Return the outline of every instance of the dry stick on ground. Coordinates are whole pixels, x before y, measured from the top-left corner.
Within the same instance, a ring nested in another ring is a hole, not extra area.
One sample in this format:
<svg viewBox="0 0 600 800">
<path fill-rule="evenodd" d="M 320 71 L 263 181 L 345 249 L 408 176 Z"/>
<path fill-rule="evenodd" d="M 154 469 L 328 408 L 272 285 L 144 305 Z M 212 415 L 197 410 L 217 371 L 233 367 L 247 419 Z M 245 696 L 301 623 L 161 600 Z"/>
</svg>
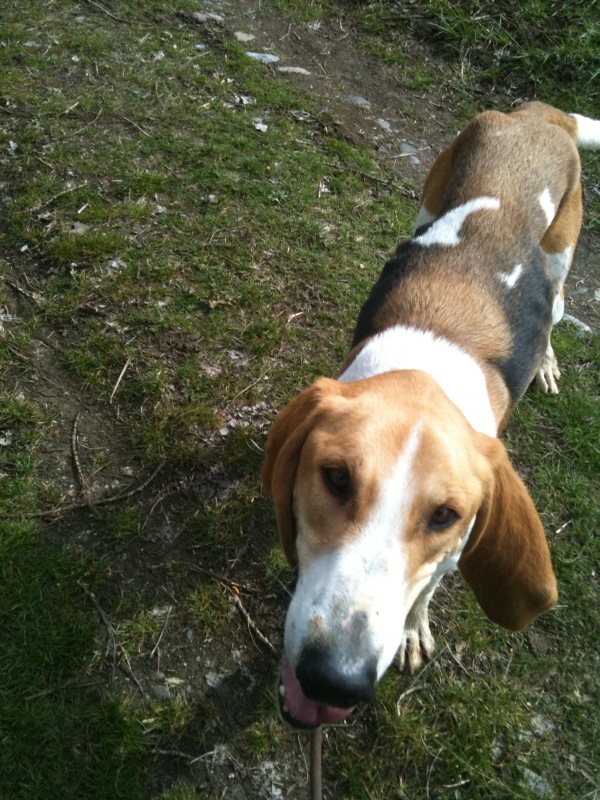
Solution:
<svg viewBox="0 0 600 800">
<path fill-rule="evenodd" d="M 101 107 L 97 114 L 95 118 L 90 122 L 85 125 L 72 133 L 68 134 L 65 138 L 70 138 L 79 135 L 86 130 L 95 124 L 98 120 L 103 112 L 103 107 Z"/>
<path fill-rule="evenodd" d="M 113 624 L 107 614 L 98 602 L 94 594 L 89 589 L 80 583 L 86 595 L 91 601 L 95 608 L 107 631 L 108 641 L 113 658 L 113 675 L 117 656 L 117 648 L 120 652 L 125 664 L 119 663 L 118 666 L 135 684 L 144 698 L 148 700 L 148 696 L 143 688 L 139 680 L 133 671 L 123 647 L 117 643 Z M 107 645 L 107 655 L 109 651 L 109 647 Z"/>
<path fill-rule="evenodd" d="M 125 19 L 117 16 L 111 12 L 99 3 L 94 0 L 86 0 L 89 4 L 95 7 L 104 13 L 111 18 L 115 20 L 124 23 L 128 23 Z"/>
<path fill-rule="evenodd" d="M 322 800 L 322 726 L 319 726 L 311 732 L 310 747 L 310 792 L 311 800 Z"/>
<path fill-rule="evenodd" d="M 260 630 L 249 614 L 234 587 L 238 587 L 237 583 L 226 578 L 220 576 L 209 570 L 187 562 L 185 562 L 188 567 L 195 571 L 210 577 L 229 592 L 232 598 L 234 603 L 244 618 L 249 628 L 256 636 L 273 654 L 277 655 L 277 650 L 270 641 Z"/>
<path fill-rule="evenodd" d="M 155 478 L 164 467 L 167 462 L 162 462 L 146 480 L 138 486 L 130 490 L 106 497 L 102 497 L 94 502 L 94 506 L 110 504 L 121 501 L 129 498 L 143 491 Z M 27 514 L 26 516 L 31 518 L 36 517 L 58 517 L 65 513 L 86 507 L 90 504 L 86 502 L 77 502 L 48 509 L 44 511 L 38 511 Z"/>
<path fill-rule="evenodd" d="M 254 622 L 245 608 L 240 598 L 231 587 L 229 587 L 225 584 L 221 584 L 229 591 L 234 603 L 244 618 L 249 628 L 256 636 L 275 656 L 277 653 L 276 649 L 266 636 L 262 633 Z"/>
<path fill-rule="evenodd" d="M 79 490 L 87 505 L 95 516 L 99 516 L 97 509 L 94 506 L 90 495 L 89 488 L 81 467 L 78 451 L 78 423 L 80 412 L 78 412 L 73 420 L 71 439 L 71 454 Z"/>
<path fill-rule="evenodd" d="M 132 356 L 129 356 L 126 361 L 121 371 L 115 384 L 109 399 L 109 404 L 112 404 L 112 402 L 120 384 L 132 360 Z"/>
<path fill-rule="evenodd" d="M 17 283 L 5 277 L 5 283 L 9 286 L 15 291 L 19 293 L 32 303 L 39 308 L 40 304 L 44 297 L 39 293 L 35 291 L 31 292 L 24 289 Z"/>
</svg>

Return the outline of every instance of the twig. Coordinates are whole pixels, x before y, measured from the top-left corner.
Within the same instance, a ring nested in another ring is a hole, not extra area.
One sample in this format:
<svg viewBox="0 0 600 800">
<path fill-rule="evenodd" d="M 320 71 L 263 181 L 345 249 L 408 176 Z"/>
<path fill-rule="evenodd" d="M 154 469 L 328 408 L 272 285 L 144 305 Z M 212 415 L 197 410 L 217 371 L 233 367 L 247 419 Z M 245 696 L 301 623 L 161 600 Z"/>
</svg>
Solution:
<svg viewBox="0 0 600 800">
<path fill-rule="evenodd" d="M 246 592 L 258 592 L 262 595 L 264 595 L 263 590 L 258 590 L 246 584 L 244 584 L 231 580 L 226 577 L 206 568 L 201 567 L 192 562 L 182 561 L 181 564 L 196 572 L 207 576 L 220 583 L 224 584 L 228 588 L 226 585 L 229 584 L 232 586 L 243 588 Z"/>
<path fill-rule="evenodd" d="M 105 680 L 96 680 L 85 683 L 78 683 L 79 677 L 77 676 L 66 681 L 59 686 L 50 687 L 25 697 L 25 701 L 28 702 L 60 692 L 76 684 L 76 689 L 85 689 L 98 686 L 105 684 Z"/>
<path fill-rule="evenodd" d="M 169 605 L 166 618 L 164 625 L 160 634 L 155 644 L 153 649 L 150 654 L 150 658 L 153 658 L 155 653 L 159 646 L 167 627 L 172 609 L 172 606 Z"/>
<path fill-rule="evenodd" d="M 80 414 L 78 411 L 73 422 L 71 438 L 71 454 L 75 473 L 80 492 L 84 499 L 86 504 L 90 509 L 94 515 L 99 516 L 97 509 L 94 506 L 91 499 L 87 483 L 84 477 L 79 458 L 78 449 L 78 421 Z"/>
<path fill-rule="evenodd" d="M 94 501 L 95 506 L 115 503 L 129 498 L 143 491 L 154 479 L 164 467 L 167 462 L 162 462 L 144 482 L 131 490 L 107 497 L 102 497 Z M 89 504 L 85 502 L 77 502 L 41 511 L 37 511 L 26 515 L 28 517 L 40 517 L 59 516 L 68 512 L 86 507 Z"/>
<path fill-rule="evenodd" d="M 83 181 L 83 183 L 74 185 L 63 190 L 54 195 L 47 200 L 43 201 L 38 201 L 29 209 L 31 212 L 38 211 L 42 208 L 48 206 L 61 197 L 65 195 L 87 187 L 87 181 Z"/>
<path fill-rule="evenodd" d="M 90 600 L 94 606 L 106 629 L 107 635 L 107 646 L 105 655 L 109 655 L 109 649 L 112 653 L 113 673 L 114 676 L 114 671 L 116 660 L 117 644 L 113 625 L 107 614 L 98 602 L 95 596 L 87 587 L 82 584 L 80 584 L 86 595 Z"/>
<path fill-rule="evenodd" d="M 438 752 L 434 758 L 432 763 L 428 771 L 427 777 L 426 788 L 426 792 L 427 800 L 430 800 L 430 791 L 429 791 L 431 776 L 435 765 L 438 760 L 443 749 L 443 746 Z"/>
<path fill-rule="evenodd" d="M 73 110 L 79 105 L 79 101 L 77 101 L 71 105 L 66 109 L 58 114 L 57 117 L 59 117 L 65 115 L 69 113 Z"/>
<path fill-rule="evenodd" d="M 118 663 L 119 669 L 132 679 L 144 698 L 148 700 L 148 696 L 132 669 L 126 654 L 122 646 L 117 644 L 113 626 L 111 621 L 107 614 L 98 602 L 94 594 L 86 587 L 80 584 L 91 601 L 106 628 L 109 641 L 111 645 L 113 654 L 113 674 L 116 660 L 117 647 L 118 648 L 125 663 Z"/>
<path fill-rule="evenodd" d="M 115 15 L 105 8 L 99 3 L 94 0 L 85 0 L 89 3 L 98 9 L 111 18 L 115 20 L 124 23 L 128 22 L 123 18 L 119 17 Z"/>
<path fill-rule="evenodd" d="M 426 107 L 425 110 L 429 117 L 444 130 L 446 131 L 447 130 L 446 126 L 444 126 Z"/>
<path fill-rule="evenodd" d="M 239 596 L 235 593 L 233 589 L 221 583 L 229 591 L 234 603 L 244 618 L 249 628 L 256 636 L 273 654 L 277 655 L 277 650 L 267 637 L 262 633 L 254 622 L 245 608 Z"/>
<path fill-rule="evenodd" d="M 265 378 L 268 372 L 266 372 L 260 376 L 255 380 L 236 393 L 231 399 L 231 402 L 236 399 Z"/>
<path fill-rule="evenodd" d="M 322 800 L 322 726 L 312 729 L 310 743 L 310 792 L 311 800 Z"/>
<path fill-rule="evenodd" d="M 88 503 L 89 503 L 87 484 L 82 471 L 78 453 L 78 420 L 81 412 L 78 412 L 73 421 L 71 437 L 71 454 L 77 483 L 80 491 Z"/>
<path fill-rule="evenodd" d="M 21 294 L 31 302 L 39 308 L 40 306 L 40 301 L 44 298 L 41 294 L 37 292 L 30 292 L 24 289 L 17 283 L 6 278 L 5 279 L 5 283 L 17 292 Z"/>
<path fill-rule="evenodd" d="M 101 107 L 97 114 L 95 118 L 90 122 L 81 128 L 72 133 L 68 134 L 65 138 L 70 138 L 76 136 L 80 134 L 95 124 L 100 117 L 103 112 L 103 107 Z"/>
<path fill-rule="evenodd" d="M 152 135 L 146 131 L 134 121 L 124 116 L 121 118 L 132 125 L 144 135 L 149 138 L 152 138 Z"/>
<path fill-rule="evenodd" d="M 414 201 L 418 200 L 418 195 L 414 190 L 400 185 L 394 181 L 360 170 L 351 168 L 350 171 L 354 174 L 365 179 L 379 183 L 392 188 L 404 196 Z M 334 164 L 328 164 L 329 168 L 337 172 L 348 172 L 347 168 L 343 169 Z"/>
<path fill-rule="evenodd" d="M 230 593 L 234 603 L 244 618 L 249 628 L 256 636 L 273 654 L 277 655 L 277 650 L 267 637 L 262 633 L 247 611 L 234 587 L 238 587 L 238 584 L 220 576 L 209 570 L 187 562 L 185 562 L 191 569 L 200 573 L 209 576 Z"/>
<path fill-rule="evenodd" d="M 136 685 L 143 697 L 147 700 L 148 696 L 137 677 L 133 671 L 130 664 L 126 654 L 121 646 L 120 648 L 121 654 L 126 664 L 119 663 L 119 668 L 127 675 L 131 678 Z"/>
<path fill-rule="evenodd" d="M 126 371 L 131 363 L 133 357 L 129 356 L 119 375 L 115 385 L 110 396 L 109 400 L 109 404 L 112 404 L 113 399 L 116 392 L 124 376 Z"/>
<path fill-rule="evenodd" d="M 162 756 L 173 757 L 182 759 L 187 760 L 192 763 L 198 759 L 191 755 L 181 751 L 177 750 L 165 749 L 161 749 L 157 748 L 152 751 L 154 754 Z M 198 757 L 202 759 L 202 756 Z"/>
</svg>

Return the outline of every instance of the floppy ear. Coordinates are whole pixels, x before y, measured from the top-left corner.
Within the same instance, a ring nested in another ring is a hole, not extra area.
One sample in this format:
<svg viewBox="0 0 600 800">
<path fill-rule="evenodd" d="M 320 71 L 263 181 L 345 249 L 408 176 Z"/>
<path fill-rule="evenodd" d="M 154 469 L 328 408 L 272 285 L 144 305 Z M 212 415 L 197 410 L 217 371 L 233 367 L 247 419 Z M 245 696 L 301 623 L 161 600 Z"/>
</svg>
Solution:
<svg viewBox="0 0 600 800">
<path fill-rule="evenodd" d="M 548 546 L 541 521 L 524 484 L 512 466 L 505 448 L 499 441 L 483 435 L 483 450 L 490 462 L 493 475 L 486 497 L 477 515 L 475 524 L 458 564 L 461 573 L 474 592 L 483 610 L 491 620 L 510 630 L 519 630 L 556 602 L 558 597 L 556 579 L 553 572 Z"/>
<path fill-rule="evenodd" d="M 293 495 L 296 474 L 301 451 L 307 436 L 323 412 L 322 401 L 324 397 L 339 389 L 338 381 L 325 378 L 320 378 L 283 408 L 275 419 L 269 432 L 266 447 L 266 455 L 261 474 L 263 491 L 274 500 L 278 531 L 283 551 L 291 565 L 295 565 L 297 558 L 295 543 L 296 535 L 293 507 Z"/>
</svg>

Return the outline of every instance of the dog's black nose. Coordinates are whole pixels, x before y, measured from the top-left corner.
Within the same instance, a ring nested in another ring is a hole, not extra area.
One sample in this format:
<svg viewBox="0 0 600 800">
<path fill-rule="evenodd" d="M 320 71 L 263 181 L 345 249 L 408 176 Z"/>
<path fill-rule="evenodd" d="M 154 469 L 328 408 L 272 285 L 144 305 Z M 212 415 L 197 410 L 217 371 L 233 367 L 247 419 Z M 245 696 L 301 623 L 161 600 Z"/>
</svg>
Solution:
<svg viewBox="0 0 600 800">
<path fill-rule="evenodd" d="M 375 694 L 376 678 L 376 661 L 359 658 L 340 658 L 340 654 L 323 645 L 309 645 L 303 651 L 295 671 L 302 690 L 307 697 L 318 702 L 339 708 L 351 708 L 359 703 L 373 700 Z"/>
</svg>

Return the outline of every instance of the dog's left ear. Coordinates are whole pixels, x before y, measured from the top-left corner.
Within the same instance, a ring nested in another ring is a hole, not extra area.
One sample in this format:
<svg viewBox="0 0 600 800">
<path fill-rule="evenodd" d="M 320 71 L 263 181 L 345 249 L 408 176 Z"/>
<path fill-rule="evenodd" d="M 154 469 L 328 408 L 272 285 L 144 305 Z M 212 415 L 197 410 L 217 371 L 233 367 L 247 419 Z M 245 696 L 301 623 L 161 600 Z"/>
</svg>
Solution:
<svg viewBox="0 0 600 800">
<path fill-rule="evenodd" d="M 261 475 L 263 491 L 274 500 L 279 536 L 283 551 L 292 567 L 297 562 L 296 543 L 296 527 L 293 508 L 293 494 L 297 469 L 300 456 L 306 438 L 317 422 L 327 398 L 340 392 L 340 382 L 323 377 L 318 379 L 283 408 L 274 420 L 267 439 L 265 459 Z"/>
<path fill-rule="evenodd" d="M 477 515 L 475 524 L 458 563 L 460 572 L 474 592 L 481 607 L 491 620 L 510 630 L 519 630 L 557 602 L 558 597 L 556 580 L 552 567 L 549 549 L 541 521 L 523 482 L 512 466 L 504 445 L 496 439 L 480 434 L 480 448 L 492 468 L 492 477 L 483 503 Z"/>
</svg>

